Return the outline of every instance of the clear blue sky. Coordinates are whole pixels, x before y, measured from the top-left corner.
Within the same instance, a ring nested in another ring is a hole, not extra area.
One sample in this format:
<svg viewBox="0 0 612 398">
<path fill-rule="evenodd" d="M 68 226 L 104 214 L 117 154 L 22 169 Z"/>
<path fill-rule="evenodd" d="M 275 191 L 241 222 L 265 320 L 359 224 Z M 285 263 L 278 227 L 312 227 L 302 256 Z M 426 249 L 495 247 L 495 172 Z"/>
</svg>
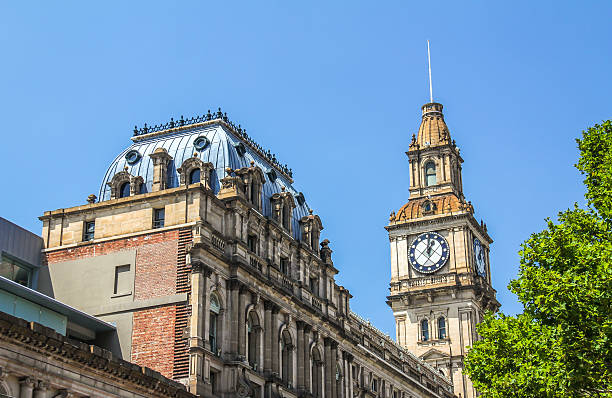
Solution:
<svg viewBox="0 0 612 398">
<path fill-rule="evenodd" d="M 97 193 L 108 164 L 129 144 L 134 124 L 166 122 L 170 117 L 192 116 L 221 105 L 233 120 L 247 127 L 249 134 L 294 169 L 295 183 L 324 222 L 323 236 L 331 240 L 335 264 L 341 271 L 338 281 L 352 291 L 352 308 L 394 337 L 394 318 L 385 303 L 390 273 L 388 239 L 384 229 L 390 213 L 408 200 L 408 162 L 404 153 L 420 122 L 420 106 L 428 101 L 426 39 L 431 39 L 435 99 L 445 105 L 446 121 L 464 156 L 463 180 L 466 197 L 475 205 L 477 219 L 484 218 L 495 241 L 492 247 L 493 281 L 504 312 L 514 314 L 522 308 L 505 286 L 517 273 L 519 244 L 544 225 L 544 218 L 583 200 L 582 177 L 572 166 L 578 158 L 574 139 L 589 125 L 612 117 L 612 2 L 548 1 L 493 2 L 485 1 L 286 2 L 245 1 L 187 2 L 40 2 L 1 2 L 0 7 L 0 95 L 2 184 L 0 190 L 0 215 L 38 233 L 42 229 L 37 217 L 47 210 L 83 204 L 90 193 Z"/>
</svg>

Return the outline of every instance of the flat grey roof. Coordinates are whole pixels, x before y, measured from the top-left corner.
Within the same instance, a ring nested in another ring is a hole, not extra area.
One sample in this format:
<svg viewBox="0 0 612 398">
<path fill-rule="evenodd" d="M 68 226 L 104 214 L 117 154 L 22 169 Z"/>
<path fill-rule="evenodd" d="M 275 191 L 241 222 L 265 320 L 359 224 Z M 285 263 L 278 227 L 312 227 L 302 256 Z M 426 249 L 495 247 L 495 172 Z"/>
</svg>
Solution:
<svg viewBox="0 0 612 398">
<path fill-rule="evenodd" d="M 17 296 L 34 303 L 66 316 L 70 322 L 96 332 L 103 332 L 116 330 L 115 326 L 86 313 L 78 310 L 39 292 L 0 276 L 0 289 L 4 290 Z"/>
</svg>

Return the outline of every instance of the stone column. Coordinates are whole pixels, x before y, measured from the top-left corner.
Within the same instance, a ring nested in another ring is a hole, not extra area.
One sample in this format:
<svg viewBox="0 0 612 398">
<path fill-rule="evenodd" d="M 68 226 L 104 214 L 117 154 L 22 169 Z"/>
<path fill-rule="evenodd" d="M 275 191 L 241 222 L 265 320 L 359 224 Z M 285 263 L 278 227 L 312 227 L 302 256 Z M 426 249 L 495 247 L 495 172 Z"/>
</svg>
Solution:
<svg viewBox="0 0 612 398">
<path fill-rule="evenodd" d="M 239 299 L 239 291 L 240 283 L 236 280 L 232 280 L 228 282 L 228 286 L 231 292 L 231 301 L 230 305 L 231 311 L 230 321 L 231 329 L 229 332 L 230 338 L 230 350 L 235 359 L 238 354 L 238 338 Z"/>
<path fill-rule="evenodd" d="M 238 320 L 238 353 L 243 359 L 246 358 L 246 302 L 247 290 L 246 286 L 242 285 L 239 291 Z"/>
<path fill-rule="evenodd" d="M 271 354 L 272 372 L 278 375 L 280 374 L 279 357 L 279 337 L 277 325 L 278 323 L 278 316 L 280 309 L 277 305 L 273 305 L 271 312 L 271 339 L 270 343 L 271 347 Z"/>
<path fill-rule="evenodd" d="M 310 335 L 312 328 L 310 325 L 305 325 L 304 332 L 304 339 L 305 343 L 303 357 L 304 355 L 304 383 L 306 391 L 310 391 L 311 385 L 311 381 L 310 350 Z"/>
<path fill-rule="evenodd" d="M 273 305 L 274 304 L 270 301 L 265 300 L 264 303 L 264 307 L 265 311 L 264 316 L 264 372 L 269 375 L 272 371 L 272 334 L 273 334 L 271 322 L 271 314 Z"/>
<path fill-rule="evenodd" d="M 338 394 L 337 387 L 338 383 L 336 379 L 337 365 L 337 349 L 338 343 L 332 340 L 331 347 L 331 374 L 332 378 L 331 385 L 332 383 L 331 394 L 331 398 L 337 398 Z"/>
<path fill-rule="evenodd" d="M 19 398 L 32 398 L 33 395 L 34 379 L 30 377 L 25 377 L 21 379 L 20 378 L 19 384 L 20 382 L 20 389 Z"/>
<path fill-rule="evenodd" d="M 298 355 L 297 356 L 297 386 L 299 390 L 304 390 L 304 355 L 305 351 L 304 334 L 304 329 L 305 323 L 302 321 L 296 321 L 298 331 L 297 338 Z"/>
<path fill-rule="evenodd" d="M 47 394 L 49 387 L 49 383 L 43 381 L 39 381 L 37 384 L 36 388 L 34 389 L 33 398 L 47 398 Z"/>
<path fill-rule="evenodd" d="M 325 398 L 332 398 L 332 380 L 334 379 L 332 369 L 331 349 L 332 341 L 330 338 L 326 337 L 324 340 L 324 375 L 325 383 L 324 381 L 325 391 Z"/>
</svg>

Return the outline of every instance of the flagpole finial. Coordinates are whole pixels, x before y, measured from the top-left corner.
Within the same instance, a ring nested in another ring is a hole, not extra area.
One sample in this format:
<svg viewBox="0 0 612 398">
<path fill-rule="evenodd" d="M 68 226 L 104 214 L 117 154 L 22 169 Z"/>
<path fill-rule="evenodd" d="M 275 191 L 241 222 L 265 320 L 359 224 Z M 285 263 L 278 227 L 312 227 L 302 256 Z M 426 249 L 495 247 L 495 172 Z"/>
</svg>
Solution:
<svg viewBox="0 0 612 398">
<path fill-rule="evenodd" d="M 431 68 L 430 49 L 430 44 L 428 39 L 427 42 L 427 46 L 428 62 L 429 82 L 430 99 L 430 103 L 433 103 L 433 96 L 432 83 Z"/>
</svg>

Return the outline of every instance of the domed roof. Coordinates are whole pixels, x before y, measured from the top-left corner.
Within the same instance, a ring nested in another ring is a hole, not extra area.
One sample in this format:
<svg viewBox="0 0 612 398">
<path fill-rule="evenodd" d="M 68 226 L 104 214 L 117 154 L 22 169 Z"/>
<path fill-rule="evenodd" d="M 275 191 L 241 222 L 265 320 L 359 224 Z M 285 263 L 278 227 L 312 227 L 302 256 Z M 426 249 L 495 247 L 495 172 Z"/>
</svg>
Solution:
<svg viewBox="0 0 612 398">
<path fill-rule="evenodd" d="M 451 143 L 450 134 L 442 113 L 443 105 L 438 103 L 429 103 L 422 106 L 422 120 L 417 134 L 410 146 L 410 149 L 416 149 L 415 143 L 421 148 L 438 146 Z"/>
<path fill-rule="evenodd" d="M 455 194 L 451 193 L 452 194 L 437 195 L 430 198 L 426 197 L 409 200 L 408 203 L 404 204 L 397 213 L 392 213 L 390 217 L 390 225 L 398 224 L 427 216 L 439 216 L 451 214 L 456 214 L 467 211 L 473 214 L 473 207 L 470 202 L 467 202 L 463 199 L 456 196 Z"/>
<path fill-rule="evenodd" d="M 293 187 L 292 173 L 286 166 L 280 165 L 269 151 L 265 151 L 250 138 L 246 134 L 241 128 L 237 128 L 223 116 L 215 119 L 217 112 L 190 124 L 171 121 L 170 128 L 166 125 L 150 128 L 136 129 L 132 144 L 120 153 L 109 166 L 100 186 L 99 201 L 109 200 L 111 192 L 109 183 L 115 174 L 126 169 L 132 176 L 141 176 L 144 181 L 142 193 L 150 192 L 153 184 L 153 160 L 149 155 L 163 147 L 172 158 L 168 166 L 168 174 L 167 189 L 179 186 L 179 176 L 177 170 L 186 159 L 196 156 L 204 162 L 211 162 L 214 168 L 212 186 L 213 190 L 216 194 L 221 186 L 220 180 L 225 177 L 227 168 L 236 169 L 251 166 L 251 161 L 265 173 L 265 180 L 262 188 L 264 216 L 271 216 L 270 197 L 284 190 L 294 195 L 296 206 L 292 213 L 294 237 L 298 240 L 300 233 L 299 220 L 309 214 L 309 207 L 305 202 L 303 194 Z"/>
</svg>

